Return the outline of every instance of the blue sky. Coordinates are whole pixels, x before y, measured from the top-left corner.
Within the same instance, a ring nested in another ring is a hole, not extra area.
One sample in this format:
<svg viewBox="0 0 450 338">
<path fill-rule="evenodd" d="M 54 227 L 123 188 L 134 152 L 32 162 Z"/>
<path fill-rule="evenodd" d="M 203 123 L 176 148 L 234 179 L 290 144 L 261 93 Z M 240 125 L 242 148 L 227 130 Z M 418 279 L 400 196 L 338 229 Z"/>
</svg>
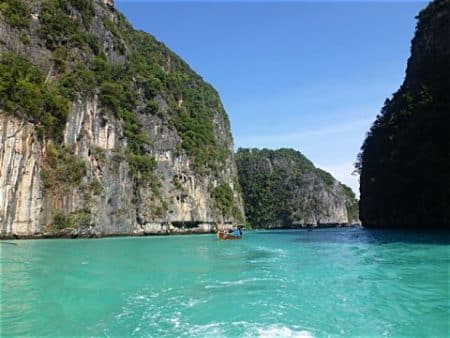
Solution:
<svg viewBox="0 0 450 338">
<path fill-rule="evenodd" d="M 128 18 L 134 26 L 152 34 L 183 58 L 197 72 L 217 89 L 230 118 L 235 147 L 281 148 L 288 147 L 299 150 L 320 167 L 330 172 L 357 192 L 358 186 L 357 177 L 351 175 L 356 157 L 366 133 L 386 98 L 398 89 L 403 79 L 415 26 L 415 16 L 427 2 L 396 1 L 361 2 L 301 2 L 233 1 L 223 2 L 201 1 L 141 1 L 116 0 L 116 5 Z"/>
</svg>

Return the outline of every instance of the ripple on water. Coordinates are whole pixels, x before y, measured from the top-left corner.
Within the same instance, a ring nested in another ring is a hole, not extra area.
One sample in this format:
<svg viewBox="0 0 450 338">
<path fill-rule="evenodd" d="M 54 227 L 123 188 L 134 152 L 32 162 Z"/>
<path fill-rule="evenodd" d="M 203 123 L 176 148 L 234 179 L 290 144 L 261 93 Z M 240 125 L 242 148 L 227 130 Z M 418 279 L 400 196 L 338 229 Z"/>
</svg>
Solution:
<svg viewBox="0 0 450 338">
<path fill-rule="evenodd" d="M 351 229 L 334 229 L 321 231 L 249 234 L 245 240 L 237 242 L 217 241 L 213 236 L 109 239 L 74 241 L 23 241 L 15 250 L 3 250 L 0 258 L 2 272 L 0 325 L 4 335 L 73 336 L 208 336 L 243 337 L 377 336 L 448 336 L 449 303 L 448 270 L 450 263 L 448 241 L 438 239 L 442 235 L 398 234 Z"/>
<path fill-rule="evenodd" d="M 182 314 L 195 307 L 206 302 L 208 300 L 191 297 L 181 289 L 166 288 L 157 290 L 145 289 L 125 297 L 125 304 L 121 307 L 119 312 L 114 315 L 114 322 L 120 332 L 125 335 L 166 335 L 177 331 L 177 335 L 181 335 L 190 325 L 182 318 Z M 127 330 L 123 331 L 124 327 Z"/>
<path fill-rule="evenodd" d="M 268 283 L 274 283 L 286 281 L 281 278 L 265 278 L 253 277 L 251 278 L 243 279 L 228 281 L 224 281 L 216 280 L 212 282 L 210 281 L 204 281 L 205 284 L 204 289 L 216 289 L 232 287 L 237 286 L 244 286 L 242 285 L 251 286 L 255 286 L 255 288 L 258 284 L 261 286 L 268 286 Z"/>
</svg>

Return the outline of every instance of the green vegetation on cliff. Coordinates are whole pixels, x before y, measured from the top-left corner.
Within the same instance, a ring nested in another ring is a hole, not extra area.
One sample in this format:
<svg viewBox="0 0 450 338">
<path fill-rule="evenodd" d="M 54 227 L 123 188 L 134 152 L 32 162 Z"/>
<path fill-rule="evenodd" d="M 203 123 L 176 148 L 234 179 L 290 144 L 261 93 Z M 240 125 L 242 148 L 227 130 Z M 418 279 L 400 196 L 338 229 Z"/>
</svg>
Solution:
<svg viewBox="0 0 450 338">
<path fill-rule="evenodd" d="M 37 130 L 43 156 L 40 164 L 45 198 L 47 193 L 62 193 L 69 189 L 80 192 L 83 201 L 77 201 L 88 209 L 96 202 L 85 193 L 90 185 L 96 197 L 113 193 L 105 187 L 106 182 L 115 182 L 120 178 L 111 176 L 127 173 L 125 190 L 131 186 L 131 208 L 138 212 L 137 222 L 153 221 L 157 213 L 160 220 L 169 209 L 167 200 L 174 198 L 170 187 L 160 183 L 170 175 L 166 163 L 157 167 L 156 157 L 178 160 L 186 164 L 186 170 L 201 182 L 203 191 L 208 194 L 206 203 L 212 207 L 206 213 L 215 217 L 220 213 L 235 220 L 243 217 L 239 207 L 240 201 L 231 182 L 236 181 L 232 160 L 232 141 L 228 119 L 217 92 L 198 75 L 179 57 L 151 35 L 134 29 L 122 14 L 100 0 L 0 0 L 0 24 L 9 37 L 0 37 L 0 110 L 5 114 L 11 114 L 34 125 L 33 131 Z M 86 110 L 90 108 L 92 103 L 99 103 L 91 109 L 93 119 L 87 122 Z M 106 124 L 108 146 L 104 149 L 96 149 L 97 145 L 105 148 L 103 130 Z M 81 129 L 74 130 L 71 126 L 81 122 Z M 209 189 L 207 184 L 213 181 L 217 188 Z M 152 208 L 161 208 L 164 212 L 153 212 Z M 69 223 L 59 218 L 59 224 Z M 125 203 L 126 198 L 122 198 L 119 204 Z M 64 199 L 62 195 L 54 198 Z M 67 215 L 67 209 L 61 213 Z"/>
<path fill-rule="evenodd" d="M 44 40 L 47 48 L 54 50 L 58 48 L 62 48 L 66 49 L 72 47 L 76 47 L 81 48 L 88 43 L 89 39 L 86 31 L 94 14 L 92 2 L 88 0 L 48 0 L 43 2 L 39 19 L 41 24 L 38 30 L 40 38 Z M 80 16 L 75 19 L 70 15 L 76 12 Z"/>
<path fill-rule="evenodd" d="M 67 107 L 53 107 L 57 104 L 68 104 L 61 99 L 57 102 L 59 90 L 65 93 L 66 98 L 72 99 L 82 94 L 98 94 L 102 105 L 109 108 L 114 114 L 125 121 L 125 132 L 134 153 L 141 155 L 142 150 L 149 141 L 142 133 L 136 117 L 138 101 L 144 99 L 147 103 L 144 110 L 150 113 L 159 113 L 159 108 L 153 99 L 158 95 L 162 96 L 170 108 L 170 120 L 182 140 L 182 147 L 193 159 L 194 166 L 200 171 L 221 168 L 225 159 L 229 152 L 229 144 L 219 142 L 213 131 L 213 120 L 217 118 L 224 119 L 228 128 L 229 123 L 216 91 L 202 80 L 188 65 L 162 44 L 146 33 L 134 30 L 124 17 L 118 14 L 117 23 L 106 17 L 102 18 L 105 28 L 111 31 L 114 37 L 115 46 L 127 56 L 120 62 L 111 62 L 100 49 L 98 38 L 89 31 L 94 9 L 93 1 L 53 0 L 42 1 L 37 33 L 51 51 L 59 73 L 49 86 L 44 83 L 44 77 L 39 67 L 32 65 L 25 57 L 9 53 L 2 56 L 2 70 L 1 79 L 4 98 L 15 104 L 13 112 L 30 114 L 46 126 L 52 123 L 60 130 L 65 121 Z M 19 0 L 10 0 L 0 6 L 1 13 L 15 21 L 25 16 L 16 13 L 29 12 L 28 4 Z M 25 82 L 11 83 L 6 82 L 16 78 L 18 71 Z M 25 102 L 9 95 L 17 95 L 25 90 Z M 10 111 L 11 103 L 3 104 L 5 110 Z M 58 92 L 49 94 L 50 88 L 57 88 Z M 47 117 L 40 113 L 45 108 Z M 59 113 L 55 123 L 53 116 Z M 37 98 L 32 97 L 37 91 Z M 45 105 L 52 105 L 49 110 Z M 22 86 L 18 91 L 15 87 Z"/>
<path fill-rule="evenodd" d="M 244 221 L 242 214 L 238 207 L 237 207 L 235 198 L 232 190 L 229 184 L 223 183 L 213 188 L 212 187 L 210 194 L 217 207 L 221 210 L 223 216 L 226 217 L 230 217 L 230 216 L 234 217 L 237 221 L 242 222 Z"/>
<path fill-rule="evenodd" d="M 67 193 L 74 187 L 79 186 L 86 172 L 86 167 L 84 162 L 74 155 L 72 150 L 50 142 L 46 148 L 46 162 L 41 173 L 43 182 L 45 189 Z"/>
<path fill-rule="evenodd" d="M 142 130 L 137 114 L 141 113 L 160 114 L 160 108 L 153 98 L 160 96 L 166 101 L 170 109 L 167 118 L 182 140 L 182 147 L 191 158 L 198 173 L 223 168 L 224 161 L 229 152 L 229 144 L 219 142 L 214 132 L 213 122 L 215 118 L 223 119 L 228 128 L 228 120 L 215 90 L 207 84 L 176 55 L 151 36 L 141 31 L 135 31 L 122 15 L 118 14 L 114 23 L 107 15 L 103 17 L 103 28 L 112 32 L 115 47 L 124 57 L 120 62 L 112 62 L 101 49 L 98 37 L 89 30 L 94 13 L 94 6 L 101 5 L 90 0 L 44 0 L 41 5 L 37 34 L 51 52 L 55 67 L 53 80 L 47 83 L 41 67 L 33 65 L 25 56 L 3 52 L 0 63 L 0 104 L 3 109 L 32 119 L 41 125 L 45 136 L 61 142 L 61 132 L 65 123 L 70 101 L 85 95 L 98 95 L 101 104 L 124 122 L 124 133 L 128 140 L 134 172 L 144 168 L 143 176 L 147 175 L 151 161 L 142 157 L 148 155 L 149 138 Z M 9 0 L 1 4 L 0 11 L 12 26 L 27 27 L 30 9 L 24 0 Z M 137 107 L 142 105 L 142 101 L 146 102 L 143 109 Z"/>
<path fill-rule="evenodd" d="M 408 63 L 405 81 L 401 87 L 385 104 L 372 126 L 362 147 L 356 166 L 361 175 L 361 218 L 363 225 L 377 227 L 441 227 L 450 224 L 450 213 L 448 209 L 450 198 L 450 158 L 449 154 L 450 144 L 449 132 L 450 120 L 450 34 L 450 0 L 438 0 L 431 3 L 419 13 L 415 36 L 412 42 L 412 53 Z"/>
<path fill-rule="evenodd" d="M 36 67 L 26 58 L 14 53 L 6 52 L 0 55 L 0 108 L 7 112 L 16 114 L 36 124 L 40 131 L 46 136 L 61 141 L 64 126 L 69 108 L 69 101 L 62 95 L 58 86 L 53 84 L 46 84 L 44 76 L 40 68 Z"/>
<path fill-rule="evenodd" d="M 80 210 L 70 213 L 71 214 L 55 213 L 54 219 L 51 230 L 56 231 L 68 228 L 74 228 L 92 226 L 94 225 L 91 220 L 91 215 L 88 211 L 84 210 Z"/>
<path fill-rule="evenodd" d="M 341 186 L 344 191 L 344 193 L 346 196 L 346 206 L 347 214 L 349 222 L 354 222 L 358 220 L 359 220 L 359 202 L 355 194 L 352 189 L 348 186 L 344 184 L 341 183 Z"/>
<path fill-rule="evenodd" d="M 31 21 L 31 13 L 29 7 L 21 0 L 3 0 L 0 4 L 0 12 L 4 18 L 7 23 L 13 27 L 22 28 L 27 28 Z"/>
<path fill-rule="evenodd" d="M 269 150 L 265 149 L 239 149 L 236 156 L 240 183 L 242 189 L 246 214 L 249 222 L 255 227 L 297 227 L 307 225 L 315 225 L 319 223 L 345 223 L 357 220 L 357 202 L 351 189 L 339 183 L 328 173 L 316 167 L 304 156 L 300 152 L 290 149 Z M 338 209 L 343 215 L 332 214 Z"/>
</svg>

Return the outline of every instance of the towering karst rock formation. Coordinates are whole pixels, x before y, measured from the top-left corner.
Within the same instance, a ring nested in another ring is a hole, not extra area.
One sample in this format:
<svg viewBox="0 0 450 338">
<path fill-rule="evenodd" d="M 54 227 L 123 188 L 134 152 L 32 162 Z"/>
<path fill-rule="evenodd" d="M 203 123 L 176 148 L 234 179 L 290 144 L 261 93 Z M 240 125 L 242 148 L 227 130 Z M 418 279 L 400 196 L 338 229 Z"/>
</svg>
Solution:
<svg viewBox="0 0 450 338">
<path fill-rule="evenodd" d="M 401 87 L 391 98 L 387 99 L 382 110 L 370 130 L 360 153 L 357 166 L 360 171 L 360 219 L 365 227 L 439 228 L 450 228 L 450 60 L 450 0 L 438 0 L 432 2 L 419 13 L 415 36 L 412 41 L 411 55 L 408 61 L 405 80 Z"/>
<path fill-rule="evenodd" d="M 175 54 L 147 33 L 134 30 L 110 0 L 4 0 L 0 4 L 0 234 L 4 236 L 13 234 L 26 236 L 36 234 L 94 235 L 160 233 L 183 231 L 209 231 L 211 221 L 243 221 L 243 210 L 239 192 L 229 122 L 216 91 Z"/>
<path fill-rule="evenodd" d="M 270 150 L 266 149 L 239 149 L 236 156 L 238 170 L 246 212 L 247 218 L 251 225 L 258 228 L 298 228 L 308 226 L 326 226 L 358 222 L 358 205 L 354 194 L 350 188 L 338 182 L 328 173 L 318 168 L 299 152 L 291 149 Z"/>
</svg>

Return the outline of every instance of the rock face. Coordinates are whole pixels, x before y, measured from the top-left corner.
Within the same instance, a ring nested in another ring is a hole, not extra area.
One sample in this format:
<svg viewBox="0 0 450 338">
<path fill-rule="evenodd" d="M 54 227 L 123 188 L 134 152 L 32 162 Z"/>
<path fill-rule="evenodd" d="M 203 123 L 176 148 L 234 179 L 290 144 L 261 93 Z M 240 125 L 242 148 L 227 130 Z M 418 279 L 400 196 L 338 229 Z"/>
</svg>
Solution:
<svg viewBox="0 0 450 338">
<path fill-rule="evenodd" d="M 228 119 L 216 91 L 196 74 L 176 55 L 148 34 L 134 30 L 122 15 L 115 10 L 113 1 L 44 0 L 40 1 L 6 0 L 0 8 L 0 236 L 90 236 L 124 234 L 152 234 L 209 232 L 213 221 L 242 222 L 244 217 Z"/>
<path fill-rule="evenodd" d="M 360 219 L 365 227 L 438 228 L 450 228 L 450 222 L 450 136 L 450 0 L 432 1 L 426 8 L 419 13 L 415 36 L 413 40 L 404 82 L 398 91 L 388 100 L 371 128 L 358 159 L 357 167 L 360 171 Z"/>
<path fill-rule="evenodd" d="M 245 205 L 247 218 L 253 227 L 260 228 L 296 228 L 310 226 L 325 226 L 358 223 L 357 217 L 358 213 L 355 196 L 351 189 L 335 180 L 329 173 L 317 168 L 299 152 L 291 149 L 270 150 L 266 149 L 239 149 L 236 156 L 240 181 Z"/>
</svg>

